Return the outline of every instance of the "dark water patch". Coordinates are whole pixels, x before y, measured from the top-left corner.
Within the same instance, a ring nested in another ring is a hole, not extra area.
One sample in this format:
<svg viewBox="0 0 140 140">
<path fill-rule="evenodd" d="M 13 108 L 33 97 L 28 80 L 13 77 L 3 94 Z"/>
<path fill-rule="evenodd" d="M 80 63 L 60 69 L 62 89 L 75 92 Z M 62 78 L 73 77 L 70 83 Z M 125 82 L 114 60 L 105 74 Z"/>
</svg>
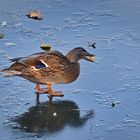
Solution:
<svg viewBox="0 0 140 140">
<path fill-rule="evenodd" d="M 80 110 L 76 103 L 72 101 L 55 101 L 52 103 L 46 102 L 37 104 L 37 105 L 30 107 L 27 112 L 24 113 L 15 117 L 10 120 L 11 127 L 14 129 L 19 129 L 17 130 L 29 133 L 36 133 L 37 135 L 48 134 L 46 135 L 51 135 L 55 133 L 57 133 L 61 131 L 67 126 L 76 128 L 83 127 L 85 124 L 89 119 L 94 117 L 94 111 L 92 110 L 85 111 L 85 113 L 82 117 L 80 114 Z"/>
</svg>

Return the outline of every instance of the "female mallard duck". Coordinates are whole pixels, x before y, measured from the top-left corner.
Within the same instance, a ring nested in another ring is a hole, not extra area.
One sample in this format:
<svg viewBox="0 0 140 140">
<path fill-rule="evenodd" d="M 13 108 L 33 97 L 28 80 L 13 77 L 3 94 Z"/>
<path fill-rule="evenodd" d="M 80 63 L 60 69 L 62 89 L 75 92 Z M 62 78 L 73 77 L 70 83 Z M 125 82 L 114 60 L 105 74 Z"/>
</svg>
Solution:
<svg viewBox="0 0 140 140">
<path fill-rule="evenodd" d="M 42 52 L 33 54 L 26 57 L 12 59 L 12 62 L 14 62 L 9 68 L 2 70 L 7 75 L 13 76 L 14 75 L 22 77 L 36 84 L 35 89 L 37 94 L 38 100 L 39 98 L 39 94 L 48 93 L 51 100 L 53 96 L 63 96 L 63 94 L 59 91 L 54 92 L 51 87 L 52 84 L 66 83 L 70 83 L 76 80 L 79 75 L 80 71 L 80 66 L 78 61 L 82 59 L 84 59 L 93 62 L 95 58 L 95 56 L 94 55 L 89 53 L 84 49 L 80 47 L 76 48 L 75 48 L 68 52 L 66 56 L 65 56 L 60 52 L 55 50 L 51 51 Z M 47 85 L 47 88 L 41 88 L 40 85 L 41 84 Z"/>
</svg>

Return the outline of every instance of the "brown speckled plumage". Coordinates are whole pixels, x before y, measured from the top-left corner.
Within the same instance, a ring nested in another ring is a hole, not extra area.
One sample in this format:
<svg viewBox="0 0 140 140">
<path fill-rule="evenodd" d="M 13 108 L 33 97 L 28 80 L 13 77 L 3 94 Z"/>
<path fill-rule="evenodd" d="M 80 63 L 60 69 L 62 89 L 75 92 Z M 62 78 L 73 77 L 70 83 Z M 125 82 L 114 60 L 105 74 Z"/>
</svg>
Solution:
<svg viewBox="0 0 140 140">
<path fill-rule="evenodd" d="M 80 71 L 80 66 L 78 60 L 83 59 L 94 62 L 94 55 L 89 54 L 85 49 L 79 47 L 72 50 L 65 56 L 60 52 L 58 51 L 52 51 L 46 52 L 36 53 L 27 57 L 17 58 L 16 58 L 12 60 L 14 62 L 9 68 L 2 70 L 6 73 L 13 73 L 10 75 L 16 75 L 24 78 L 28 80 L 37 84 L 37 91 L 40 91 L 39 84 L 43 84 L 47 85 L 52 84 L 66 83 L 70 83 L 76 80 L 79 75 Z"/>
</svg>

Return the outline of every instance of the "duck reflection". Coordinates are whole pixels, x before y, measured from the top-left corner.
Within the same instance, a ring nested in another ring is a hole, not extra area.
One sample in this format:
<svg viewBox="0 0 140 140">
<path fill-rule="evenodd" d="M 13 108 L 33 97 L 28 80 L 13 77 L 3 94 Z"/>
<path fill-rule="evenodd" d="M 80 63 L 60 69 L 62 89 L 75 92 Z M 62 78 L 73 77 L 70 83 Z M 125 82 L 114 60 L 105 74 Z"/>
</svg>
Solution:
<svg viewBox="0 0 140 140">
<path fill-rule="evenodd" d="M 52 133 L 57 132 L 61 130 L 66 126 L 76 127 L 80 127 L 84 125 L 86 121 L 94 116 L 94 114 L 93 110 L 87 111 L 86 112 L 81 118 L 80 113 L 80 111 L 77 105 L 77 104 L 72 101 L 55 101 L 52 103 L 46 102 L 38 104 L 37 105 L 30 108 L 29 108 L 28 112 L 25 112 L 24 114 L 17 116 L 14 120 L 18 125 L 18 127 L 17 128 L 25 131 L 26 132 L 34 133 L 43 132 Z"/>
</svg>

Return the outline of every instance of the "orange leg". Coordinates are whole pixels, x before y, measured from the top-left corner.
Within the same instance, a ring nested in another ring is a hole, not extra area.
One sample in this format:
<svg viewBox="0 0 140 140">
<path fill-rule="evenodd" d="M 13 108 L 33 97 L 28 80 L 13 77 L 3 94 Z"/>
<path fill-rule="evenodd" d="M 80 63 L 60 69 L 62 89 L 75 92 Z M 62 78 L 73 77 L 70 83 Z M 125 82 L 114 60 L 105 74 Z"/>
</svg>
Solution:
<svg viewBox="0 0 140 140">
<path fill-rule="evenodd" d="M 48 95 L 49 93 L 51 97 L 52 96 L 55 97 L 53 96 L 63 97 L 64 95 L 60 92 L 62 91 L 56 91 L 54 92 L 51 87 L 51 84 L 47 84 L 48 88 Z"/>
<path fill-rule="evenodd" d="M 40 88 L 40 85 L 38 84 L 37 83 L 35 87 L 36 93 L 36 100 L 38 104 L 39 102 L 39 96 L 40 94 L 44 94 L 48 93 L 48 89 L 46 88 Z"/>
<path fill-rule="evenodd" d="M 37 93 L 41 94 L 48 93 L 48 88 L 40 88 L 40 85 L 38 84 L 36 84 L 35 89 Z"/>
<path fill-rule="evenodd" d="M 63 97 L 64 95 L 60 92 L 62 91 L 56 91 L 54 92 L 51 87 L 51 84 L 47 84 L 47 88 L 40 88 L 40 85 L 38 84 L 37 83 L 35 87 L 37 98 L 36 97 L 38 103 L 39 101 L 39 95 L 42 94 L 46 94 L 46 93 L 50 95 L 49 97 L 49 101 L 52 101 L 52 98 L 57 96 L 58 97 Z"/>
<path fill-rule="evenodd" d="M 47 84 L 48 88 L 48 94 L 49 94 L 51 95 L 47 97 L 49 97 L 49 102 L 52 102 L 53 97 L 59 96 L 57 97 L 63 97 L 64 95 L 60 92 L 62 91 L 56 91 L 54 92 L 51 87 L 51 84 Z"/>
</svg>

